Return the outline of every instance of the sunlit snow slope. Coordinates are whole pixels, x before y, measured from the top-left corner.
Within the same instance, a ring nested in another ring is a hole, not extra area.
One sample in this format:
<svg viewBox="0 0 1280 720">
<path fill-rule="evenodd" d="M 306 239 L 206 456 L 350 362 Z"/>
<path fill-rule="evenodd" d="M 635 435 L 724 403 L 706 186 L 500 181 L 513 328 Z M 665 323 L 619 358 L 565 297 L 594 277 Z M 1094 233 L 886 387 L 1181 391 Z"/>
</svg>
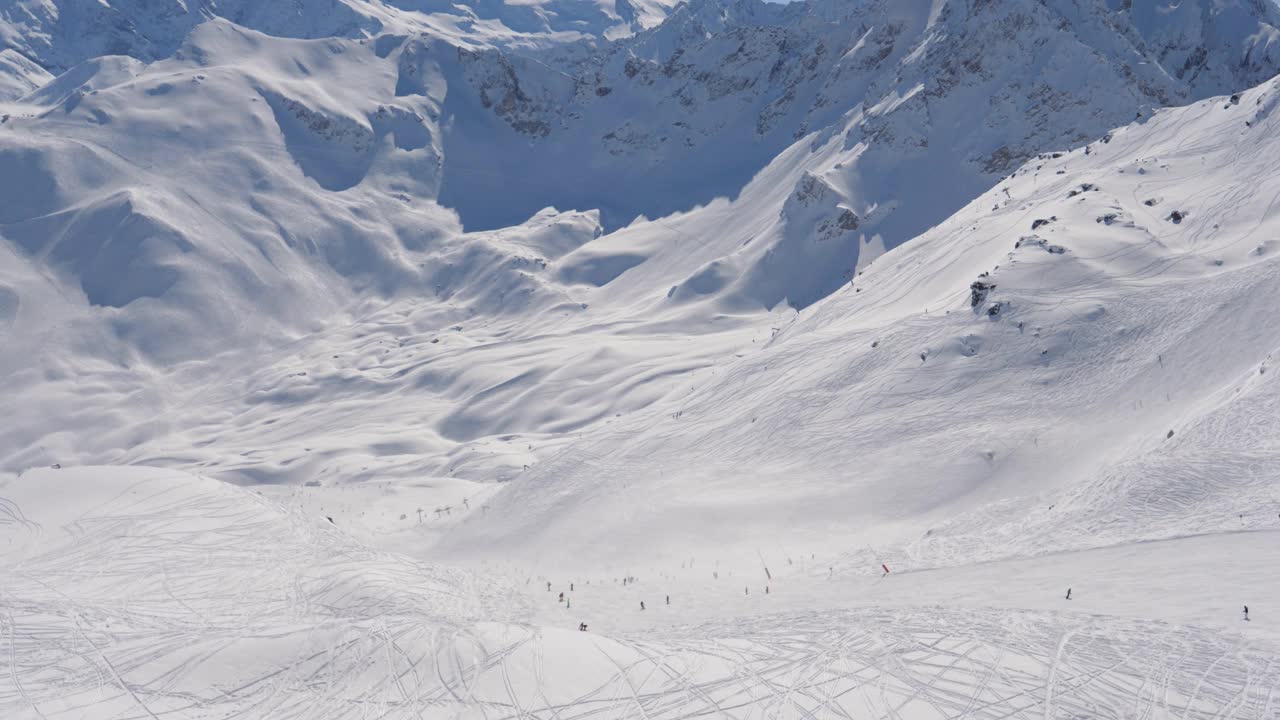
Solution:
<svg viewBox="0 0 1280 720">
<path fill-rule="evenodd" d="M 1078 614 L 1051 589 L 1060 580 L 998 565 L 978 569 L 976 580 L 907 575 L 862 583 L 831 583 L 780 570 L 773 591 L 733 599 L 738 582 L 726 577 L 715 590 L 704 566 L 702 579 L 644 576 L 622 591 L 615 578 L 577 575 L 576 592 L 559 576 L 550 585 L 570 594 L 574 609 L 557 602 L 538 576 L 516 586 L 371 550 L 323 518 L 222 483 L 164 470 L 89 468 L 32 471 L 0 485 L 0 625 L 7 649 L 0 659 L 0 713 L 6 718 L 491 718 L 890 717 L 903 719 L 1037 717 L 1272 718 L 1280 664 L 1275 622 L 1190 624 L 1240 589 L 1232 583 L 1205 584 L 1182 568 L 1205 569 L 1228 544 L 1165 548 L 1145 555 L 1164 560 L 1128 577 L 1101 572 L 1077 593 Z M 1040 564 L 1046 570 L 1081 572 L 1116 556 L 1088 556 Z M 963 593 L 932 607 L 940 582 Z M 992 607 L 966 607 L 995 589 L 1002 591 Z M 1273 593 L 1280 588 L 1264 575 L 1251 588 Z M 1273 538 L 1255 558 L 1276 562 Z M 1156 590 L 1176 595 L 1149 612 Z M 638 610 L 635 597 L 650 600 L 649 610 Z M 591 632 L 572 629 L 585 616 Z"/>
<path fill-rule="evenodd" d="M 719 365 L 650 409 L 587 435 L 531 470 L 495 500 L 495 510 L 451 539 L 459 550 L 519 549 L 543 557 L 614 559 L 620 554 L 651 556 L 731 539 L 749 554 L 755 547 L 848 548 L 850 567 L 870 572 L 885 558 L 910 567 L 965 564 L 988 558 L 1277 525 L 1280 509 L 1278 400 L 1280 217 L 1272 206 L 1280 193 L 1269 159 L 1280 138 L 1274 81 L 1252 91 L 1163 112 L 1076 151 L 1037 158 L 941 225 L 880 258 L 833 295 L 778 326 L 775 335 Z"/>
<path fill-rule="evenodd" d="M 391 3 L 337 3 L 334 12 L 223 3 L 207 21 L 194 3 L 10 3 L 2 74 L 10 97 L 35 86 L 0 112 L 0 379 L 0 413 L 19 421 L 0 426 L 0 473 L 55 463 L 138 463 L 202 471 L 237 482 L 331 482 L 444 475 L 493 483 L 534 467 L 580 433 L 676 398 L 712 368 L 764 343 L 790 314 L 836 292 L 877 256 L 943 221 L 1035 153 L 1081 145 L 1160 106 L 1246 89 L 1277 71 L 1275 8 L 1242 0 L 1183 2 L 1176 12 L 1099 0 L 767 3 L 684 4 L 660 24 L 631 34 L 496 42 L 479 22 L 457 31 L 415 26 L 461 10 Z M 68 54 L 65 65 L 96 53 L 107 29 L 131 41 L 48 78 L 65 64 L 30 43 Z M 325 24 L 356 10 L 381 20 L 350 34 Z M 550 12 L 564 3 L 483 6 L 478 13 Z M 660 3 L 631 7 L 651 20 Z"/>
<path fill-rule="evenodd" d="M 1280 145 L 1280 11 L 1260 0 L 820 0 L 798 3 L 639 0 L 186 2 L 174 0 L 0 0 L 0 718 L 991 718 L 1275 718 L 1280 710 L 1280 581 L 1280 322 L 1280 183 L 1272 167 Z"/>
</svg>

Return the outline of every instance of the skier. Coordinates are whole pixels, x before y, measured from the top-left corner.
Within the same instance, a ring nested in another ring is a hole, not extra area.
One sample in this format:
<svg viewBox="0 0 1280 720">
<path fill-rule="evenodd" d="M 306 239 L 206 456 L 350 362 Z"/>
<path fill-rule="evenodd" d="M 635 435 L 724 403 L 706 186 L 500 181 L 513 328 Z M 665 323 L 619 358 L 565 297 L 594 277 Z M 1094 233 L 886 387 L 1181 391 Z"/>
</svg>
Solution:
<svg viewBox="0 0 1280 720">
<path fill-rule="evenodd" d="M 645 610 L 645 603 L 642 601 L 640 601 L 640 608 L 642 611 Z"/>
<path fill-rule="evenodd" d="M 570 587 L 570 591 L 573 591 L 574 589 L 574 583 L 571 582 Z"/>
<path fill-rule="evenodd" d="M 666 604 L 666 605 L 670 605 L 670 596 L 668 595 L 665 596 Z"/>
<path fill-rule="evenodd" d="M 559 600 L 560 602 L 564 602 L 565 598 L 565 596 L 563 592 L 562 591 L 559 595 Z"/>
<path fill-rule="evenodd" d="M 766 585 L 766 594 L 769 594 L 770 590 L 768 585 Z"/>
<path fill-rule="evenodd" d="M 547 591 L 550 592 L 551 590 L 551 583 L 549 580 L 547 583 Z"/>
<path fill-rule="evenodd" d="M 1244 607 L 1244 618 L 1245 622 L 1250 620 L 1248 607 L 1246 604 Z"/>
<path fill-rule="evenodd" d="M 1071 588 L 1068 588 L 1068 590 L 1066 594 L 1066 599 L 1069 600 L 1071 599 Z"/>
<path fill-rule="evenodd" d="M 744 587 L 744 595 L 749 595 L 749 587 Z"/>
</svg>

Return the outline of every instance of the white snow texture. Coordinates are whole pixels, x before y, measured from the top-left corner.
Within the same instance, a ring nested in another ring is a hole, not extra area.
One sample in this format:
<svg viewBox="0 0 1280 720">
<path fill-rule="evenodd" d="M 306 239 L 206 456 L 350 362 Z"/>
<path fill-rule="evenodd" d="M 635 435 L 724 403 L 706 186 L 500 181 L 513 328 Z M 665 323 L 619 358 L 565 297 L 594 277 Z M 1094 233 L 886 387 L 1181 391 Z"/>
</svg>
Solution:
<svg viewBox="0 0 1280 720">
<path fill-rule="evenodd" d="M 1280 718 L 1280 174 L 1280 10 L 1265 0 L 744 0 L 0 0 L 0 718 L 1115 718 Z"/>
</svg>

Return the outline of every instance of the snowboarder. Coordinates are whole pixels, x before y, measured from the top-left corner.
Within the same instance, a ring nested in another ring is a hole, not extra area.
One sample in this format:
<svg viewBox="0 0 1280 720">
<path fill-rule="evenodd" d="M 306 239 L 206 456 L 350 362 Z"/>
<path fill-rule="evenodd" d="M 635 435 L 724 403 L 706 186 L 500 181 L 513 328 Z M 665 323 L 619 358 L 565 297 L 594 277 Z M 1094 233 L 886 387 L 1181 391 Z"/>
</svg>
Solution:
<svg viewBox="0 0 1280 720">
<path fill-rule="evenodd" d="M 1249 615 L 1249 610 L 1247 605 L 1245 605 L 1243 609 L 1244 611 L 1244 618 L 1245 622 L 1250 620 Z"/>
<path fill-rule="evenodd" d="M 1066 594 L 1066 599 L 1069 600 L 1071 599 L 1071 595 L 1072 591 L 1069 587 Z"/>
</svg>

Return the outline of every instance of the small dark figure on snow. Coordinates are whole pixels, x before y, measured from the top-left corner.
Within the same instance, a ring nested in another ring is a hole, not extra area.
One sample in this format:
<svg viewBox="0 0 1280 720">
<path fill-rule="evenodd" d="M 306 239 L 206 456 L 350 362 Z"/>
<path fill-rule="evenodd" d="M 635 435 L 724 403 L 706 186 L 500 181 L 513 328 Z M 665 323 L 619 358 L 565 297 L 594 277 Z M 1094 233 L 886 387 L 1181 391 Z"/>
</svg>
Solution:
<svg viewBox="0 0 1280 720">
<path fill-rule="evenodd" d="M 769 586 L 766 586 L 766 594 L 769 594 L 770 590 Z"/>
<path fill-rule="evenodd" d="M 1245 622 L 1250 620 L 1249 615 L 1249 610 L 1247 605 L 1245 605 L 1243 609 L 1244 613 L 1244 618 Z"/>
<path fill-rule="evenodd" d="M 670 605 L 670 596 L 668 595 L 665 596 L 666 604 L 666 605 Z"/>
<path fill-rule="evenodd" d="M 565 596 L 563 592 L 562 592 L 560 593 L 559 594 L 559 601 L 563 602 L 565 598 Z"/>
<path fill-rule="evenodd" d="M 645 604 L 642 600 L 640 603 L 640 608 L 642 611 L 645 610 Z"/>
<path fill-rule="evenodd" d="M 326 519 L 332 524 L 336 525 L 332 517 L 328 516 L 326 516 Z"/>
<path fill-rule="evenodd" d="M 549 580 L 547 583 L 547 591 L 550 592 L 551 590 L 551 583 Z"/>
<path fill-rule="evenodd" d="M 1068 588 L 1068 590 L 1066 594 L 1066 599 L 1069 600 L 1071 599 L 1071 588 Z"/>
<path fill-rule="evenodd" d="M 573 591 L 574 589 L 574 583 L 571 583 L 570 586 L 570 591 Z"/>
<path fill-rule="evenodd" d="M 579 626 L 579 630 L 583 632 L 586 632 L 588 627 L 586 623 L 580 623 Z"/>
</svg>

